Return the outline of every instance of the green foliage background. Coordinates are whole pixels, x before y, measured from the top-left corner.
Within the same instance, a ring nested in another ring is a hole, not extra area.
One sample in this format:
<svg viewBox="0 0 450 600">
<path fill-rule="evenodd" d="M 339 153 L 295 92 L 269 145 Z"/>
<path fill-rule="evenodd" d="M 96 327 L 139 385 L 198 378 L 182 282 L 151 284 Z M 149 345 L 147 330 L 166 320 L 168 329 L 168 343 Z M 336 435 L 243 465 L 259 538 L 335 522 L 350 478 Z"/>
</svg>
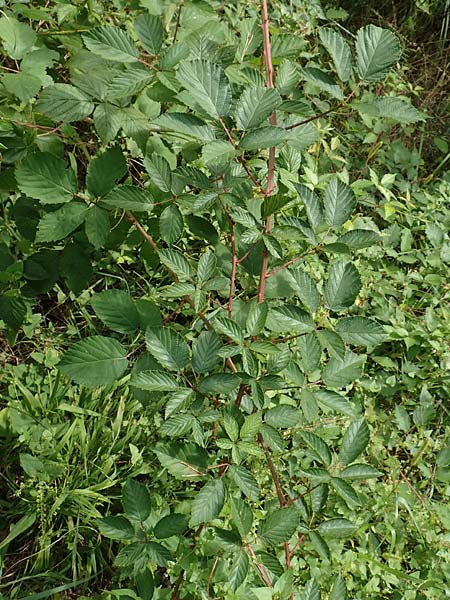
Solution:
<svg viewBox="0 0 450 600">
<path fill-rule="evenodd" d="M 440 97 L 443 80 L 432 90 L 422 88 L 408 42 L 414 19 L 442 8 L 421 3 L 401 21 L 402 10 L 380 21 L 371 12 L 350 17 L 342 7 L 309 2 L 269 3 L 275 89 L 266 88 L 259 3 L 141 1 L 137 2 L 5 3 L 0 21 L 2 72 L 0 80 L 1 221 L 0 228 L 0 443 L 0 594 L 5 598 L 158 598 L 355 599 L 376 598 L 416 600 L 448 598 L 450 586 L 449 300 L 450 218 L 446 110 Z M 435 34 L 436 63 L 445 58 L 445 26 Z M 268 159 L 275 147 L 275 193 L 271 195 Z"/>
</svg>

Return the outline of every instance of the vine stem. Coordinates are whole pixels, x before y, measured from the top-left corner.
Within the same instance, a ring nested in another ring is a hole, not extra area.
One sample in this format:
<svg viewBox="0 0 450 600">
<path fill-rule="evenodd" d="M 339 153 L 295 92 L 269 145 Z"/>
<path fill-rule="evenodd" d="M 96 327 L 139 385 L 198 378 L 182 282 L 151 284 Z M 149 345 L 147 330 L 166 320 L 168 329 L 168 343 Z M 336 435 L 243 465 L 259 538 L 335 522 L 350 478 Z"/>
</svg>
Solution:
<svg viewBox="0 0 450 600">
<path fill-rule="evenodd" d="M 234 223 L 230 217 L 229 221 L 230 225 L 230 242 L 232 254 L 232 265 L 230 286 L 228 308 L 228 315 L 231 320 L 232 317 L 233 306 L 234 292 L 235 294 L 236 275 L 238 260 L 236 252 L 235 236 L 234 229 Z"/>
</svg>

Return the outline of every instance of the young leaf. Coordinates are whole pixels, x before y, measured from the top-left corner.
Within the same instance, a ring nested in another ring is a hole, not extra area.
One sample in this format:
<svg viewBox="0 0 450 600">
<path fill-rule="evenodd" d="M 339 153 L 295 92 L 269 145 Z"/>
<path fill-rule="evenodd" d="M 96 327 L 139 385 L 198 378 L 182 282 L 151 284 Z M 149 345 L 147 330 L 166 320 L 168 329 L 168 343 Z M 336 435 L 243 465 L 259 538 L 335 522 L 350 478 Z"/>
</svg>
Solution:
<svg viewBox="0 0 450 600">
<path fill-rule="evenodd" d="M 281 97 L 275 89 L 261 86 L 257 87 L 250 87 L 246 88 L 239 98 L 236 109 L 236 119 L 238 127 L 243 130 L 253 129 L 265 121 L 272 113 L 281 102 Z"/>
<path fill-rule="evenodd" d="M 344 435 L 339 456 L 340 464 L 347 465 L 352 462 L 364 451 L 368 444 L 370 435 L 368 426 L 365 419 L 362 418 L 353 422 L 347 429 Z"/>
<path fill-rule="evenodd" d="M 77 190 L 77 181 L 75 173 L 71 168 L 67 168 L 66 162 L 52 154 L 46 152 L 42 153 L 38 152 L 29 155 L 16 169 L 16 178 L 19 189 L 30 198 L 34 198 L 40 200 L 42 204 L 61 204 L 70 201 Z"/>
<path fill-rule="evenodd" d="M 82 35 L 83 40 L 87 48 L 95 54 L 105 59 L 122 63 L 130 63 L 137 62 L 139 57 L 139 53 L 130 34 L 118 27 L 106 25 L 95 28 L 88 33 Z"/>
<path fill-rule="evenodd" d="M 262 521 L 258 530 L 258 534 L 262 541 L 266 544 L 275 546 L 290 539 L 295 532 L 299 523 L 299 516 L 297 511 L 293 506 L 276 510 L 270 513 L 269 514 L 264 521 Z"/>
<path fill-rule="evenodd" d="M 164 35 L 164 28 L 160 17 L 152 14 L 145 13 L 139 15 L 136 19 L 134 25 L 135 30 L 145 50 L 151 55 L 156 55 L 160 52 Z"/>
<path fill-rule="evenodd" d="M 329 28 L 322 28 L 319 29 L 319 36 L 321 41 L 331 56 L 337 73 L 339 77 L 343 82 L 347 82 L 351 74 L 352 66 L 352 62 L 351 51 L 349 46 L 341 34 Z"/>
<path fill-rule="evenodd" d="M 105 385 L 109 384 L 122 376 L 128 365 L 125 348 L 115 339 L 101 336 L 93 336 L 84 339 L 76 343 L 70 348 L 64 354 L 58 365 L 59 370 L 79 384 L 88 386 Z"/>
<path fill-rule="evenodd" d="M 205 486 L 197 493 L 192 504 L 191 520 L 190 521 L 191 525 L 195 527 L 202 523 L 210 521 L 217 517 L 221 511 L 225 500 L 225 487 L 223 481 L 220 479 L 214 479 L 207 482 Z"/>
<path fill-rule="evenodd" d="M 356 44 L 358 72 L 361 79 L 366 83 L 372 83 L 380 80 L 384 78 L 392 65 L 398 61 L 401 54 L 401 50 L 398 38 L 390 31 L 371 24 L 359 29 L 357 36 L 357 40 Z"/>
<path fill-rule="evenodd" d="M 195 60 L 191 61 L 183 61 L 180 66 L 176 74 L 177 78 L 204 112 L 214 119 L 219 119 L 228 114 L 231 104 L 231 90 L 229 86 L 225 75 L 221 67 L 211 62 L 204 60 Z"/>
<path fill-rule="evenodd" d="M 325 190 L 324 199 L 325 219 L 330 226 L 337 227 L 344 224 L 352 215 L 356 207 L 356 198 L 351 188 L 335 176 L 328 184 Z"/>
<path fill-rule="evenodd" d="M 127 172 L 127 165 L 123 154 L 119 147 L 115 146 L 106 150 L 105 152 L 93 158 L 88 165 L 87 175 L 86 180 L 87 190 L 93 197 L 101 197 L 106 195 L 114 186 L 116 181 L 122 178 Z"/>
<path fill-rule="evenodd" d="M 358 345 L 367 346 L 375 346 L 385 340 L 386 336 L 383 327 L 374 321 L 363 317 L 350 317 L 339 320 L 336 324 L 335 329 L 346 342 Z"/>
<path fill-rule="evenodd" d="M 57 83 L 50 86 L 46 87 L 40 96 L 35 106 L 36 110 L 46 115 L 55 121 L 62 121 L 68 123 L 81 120 L 85 118 L 91 114 L 95 107 L 90 97 L 74 86 L 67 84 Z"/>
<path fill-rule="evenodd" d="M 361 282 L 359 274 L 356 268 L 352 263 L 344 261 L 337 261 L 331 265 L 328 275 L 328 279 L 325 285 L 324 292 L 324 299 L 327 306 L 330 310 L 337 312 L 349 307 L 353 304 L 361 288 Z"/>
<path fill-rule="evenodd" d="M 94 295 L 91 301 L 93 307 L 96 314 L 103 322 L 108 327 L 114 331 L 126 334 L 133 334 L 139 326 L 140 322 L 139 316 L 134 301 L 127 292 L 113 289 L 104 291 Z"/>
<path fill-rule="evenodd" d="M 183 338 L 173 330 L 168 327 L 148 327 L 146 331 L 146 337 L 147 349 L 161 365 L 167 369 L 175 371 L 183 370 L 189 362 L 189 349 Z"/>
<path fill-rule="evenodd" d="M 125 514 L 130 518 L 140 521 L 145 521 L 151 513 L 151 502 L 150 495 L 147 488 L 142 484 L 132 479 L 128 479 L 123 488 L 122 497 L 122 503 Z"/>
</svg>

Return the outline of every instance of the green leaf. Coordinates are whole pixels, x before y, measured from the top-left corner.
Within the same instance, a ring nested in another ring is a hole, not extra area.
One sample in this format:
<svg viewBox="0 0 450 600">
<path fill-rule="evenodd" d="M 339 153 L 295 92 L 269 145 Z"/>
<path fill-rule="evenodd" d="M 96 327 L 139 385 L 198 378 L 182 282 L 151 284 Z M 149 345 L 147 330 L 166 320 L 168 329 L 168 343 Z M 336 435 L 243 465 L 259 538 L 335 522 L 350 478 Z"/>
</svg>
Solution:
<svg viewBox="0 0 450 600">
<path fill-rule="evenodd" d="M 137 587 L 139 595 L 141 600 L 152 600 L 154 592 L 154 581 L 152 572 L 147 568 L 138 572 L 135 577 Z"/>
<path fill-rule="evenodd" d="M 0 19 L 0 39 L 2 40 L 4 48 L 8 56 L 15 60 L 19 60 L 23 58 L 34 45 L 37 39 L 36 33 L 25 23 L 20 22 L 11 16 L 4 15 Z"/>
<path fill-rule="evenodd" d="M 213 331 L 203 331 L 194 341 L 192 347 L 192 365 L 194 370 L 198 373 L 205 373 L 211 371 L 215 366 L 219 360 L 219 356 L 218 352 L 223 345 L 221 340 L 217 334 Z"/>
<path fill-rule="evenodd" d="M 130 382 L 131 385 L 143 390 L 152 392 L 159 391 L 176 391 L 181 388 L 180 384 L 169 374 L 161 371 L 153 370 L 145 370 L 133 375 Z"/>
<path fill-rule="evenodd" d="M 289 273 L 293 280 L 296 293 L 302 302 L 311 312 L 315 312 L 318 308 L 320 304 L 320 296 L 315 283 L 308 273 L 299 268 L 289 270 Z"/>
<path fill-rule="evenodd" d="M 301 437 L 310 450 L 312 450 L 319 460 L 325 467 L 330 467 L 332 460 L 332 454 L 328 446 L 319 436 L 314 433 L 305 430 L 301 432 Z"/>
<path fill-rule="evenodd" d="M 380 241 L 380 236 L 376 232 L 372 230 L 359 229 L 355 229 L 345 233 L 337 239 L 337 243 L 342 243 L 348 245 L 352 249 L 362 249 L 371 246 Z"/>
<path fill-rule="evenodd" d="M 324 329 L 317 332 L 318 337 L 321 344 L 328 352 L 331 357 L 340 358 L 344 358 L 346 350 L 344 343 L 342 339 L 338 334 L 333 331 Z"/>
<path fill-rule="evenodd" d="M 181 446 L 179 442 L 171 442 L 170 444 L 158 445 L 154 451 L 161 463 L 172 475 L 178 479 L 197 479 L 205 475 L 207 466 L 208 455 L 204 449 L 197 445 L 192 443 L 185 443 Z"/>
<path fill-rule="evenodd" d="M 41 87 L 41 80 L 33 75 L 22 72 L 17 73 L 7 73 L 3 75 L 1 81 L 6 90 L 11 94 L 15 95 L 24 104 L 28 103 L 39 91 Z"/>
<path fill-rule="evenodd" d="M 281 98 L 278 92 L 274 89 L 261 86 L 256 87 L 249 87 L 245 89 L 238 100 L 235 113 L 238 127 L 243 130 L 253 129 L 268 119 L 268 118 L 281 102 Z"/>
<path fill-rule="evenodd" d="M 323 70 L 313 67 L 307 67 L 303 69 L 303 76 L 306 81 L 331 95 L 333 97 L 339 100 L 343 100 L 344 96 L 341 88 L 331 76 Z"/>
<path fill-rule="evenodd" d="M 217 262 L 216 256 L 213 252 L 207 251 L 200 257 L 197 269 L 197 276 L 198 284 L 202 286 L 204 284 L 215 275 Z"/>
<path fill-rule="evenodd" d="M 310 315 L 295 305 L 290 305 L 286 304 L 286 305 L 270 309 L 266 324 L 267 328 L 271 331 L 279 333 L 289 332 L 292 334 L 300 334 L 309 332 L 315 329 L 315 325 Z"/>
<path fill-rule="evenodd" d="M 89 33 L 81 35 L 87 48 L 95 54 L 105 59 L 122 63 L 130 63 L 137 62 L 139 57 L 139 53 L 130 34 L 118 27 L 106 25 L 94 28 Z"/>
<path fill-rule="evenodd" d="M 363 102 L 355 103 L 357 110 L 362 114 L 389 119 L 396 122 L 404 124 L 410 124 L 427 120 L 427 115 L 417 109 L 409 102 L 400 98 L 391 96 L 373 98 L 375 99 L 370 102 Z"/>
<path fill-rule="evenodd" d="M 156 538 L 163 539 L 176 535 L 182 535 L 188 525 L 188 518 L 185 514 L 174 513 L 161 518 L 156 524 L 153 532 Z"/>
<path fill-rule="evenodd" d="M 366 357 L 365 355 L 358 355 L 351 352 L 347 351 L 343 359 L 331 357 L 329 361 L 323 369 L 322 378 L 325 385 L 331 387 L 344 387 L 360 378 L 365 363 Z"/>
<path fill-rule="evenodd" d="M 241 343 L 243 340 L 243 333 L 239 325 L 232 320 L 224 316 L 218 315 L 214 320 L 212 324 L 214 328 L 217 332 L 227 336 L 237 343 Z"/>
<path fill-rule="evenodd" d="M 251 302 L 246 321 L 246 325 L 247 333 L 252 336 L 257 335 L 263 330 L 265 325 L 268 314 L 268 304 L 265 302 L 260 303 L 256 302 Z"/>
<path fill-rule="evenodd" d="M 267 411 L 265 415 L 265 422 L 275 428 L 288 428 L 296 426 L 300 419 L 300 411 L 292 405 L 285 404 L 281 404 Z"/>
<path fill-rule="evenodd" d="M 339 458 L 341 464 L 346 465 L 352 462 L 364 451 L 368 444 L 370 435 L 368 425 L 365 419 L 362 418 L 350 424 L 345 433 L 342 442 Z"/>
<path fill-rule="evenodd" d="M 73 231 L 78 228 L 85 219 L 88 211 L 87 205 L 80 202 L 72 202 L 50 213 L 45 214 L 40 221 L 36 237 L 36 242 L 47 242 L 59 240 L 66 238 Z"/>
<path fill-rule="evenodd" d="M 352 263 L 344 261 L 337 261 L 331 265 L 328 274 L 328 279 L 324 288 L 324 298 L 326 306 L 331 310 L 337 312 L 349 307 L 353 304 L 361 288 L 361 282 L 359 274 L 356 268 Z"/>
<path fill-rule="evenodd" d="M 258 501 L 260 494 L 258 483 L 248 469 L 242 466 L 237 466 L 231 465 L 228 471 L 235 483 L 238 487 L 249 499 L 254 501 Z"/>
<path fill-rule="evenodd" d="M 377 478 L 383 475 L 382 473 L 373 467 L 369 465 L 365 464 L 354 464 L 348 467 L 347 467 L 339 473 L 339 477 L 343 479 L 356 480 L 366 480 L 372 478 Z"/>
<path fill-rule="evenodd" d="M 265 544 L 275 546 L 289 540 L 295 532 L 299 523 L 299 516 L 297 510 L 293 507 L 288 507 L 275 510 L 268 515 L 264 521 L 262 521 L 258 529 L 258 535 Z"/>
<path fill-rule="evenodd" d="M 189 361 L 189 349 L 183 338 L 177 333 L 169 327 L 148 327 L 145 335 L 146 339 L 147 349 L 160 364 L 167 369 L 175 371 L 181 371 L 186 367 Z"/>
<path fill-rule="evenodd" d="M 122 497 L 122 503 L 125 514 L 130 518 L 143 522 L 149 517 L 151 510 L 151 502 L 150 495 L 146 486 L 132 479 L 128 479 L 123 488 Z"/>
<path fill-rule="evenodd" d="M 89 256 L 81 245 L 75 242 L 71 241 L 64 249 L 61 257 L 60 266 L 61 273 L 65 279 L 67 285 L 71 291 L 78 295 L 85 288 L 93 274 L 92 264 Z"/>
<path fill-rule="evenodd" d="M 337 477 L 331 477 L 331 484 L 338 495 L 345 501 L 347 505 L 350 509 L 354 509 L 361 504 L 360 498 L 351 485 L 344 480 Z"/>
<path fill-rule="evenodd" d="M 328 184 L 325 190 L 324 199 L 325 219 L 330 226 L 337 227 L 344 224 L 352 215 L 356 207 L 356 198 L 351 188 L 335 176 Z"/>
<path fill-rule="evenodd" d="M 162 567 L 166 567 L 169 561 L 173 559 L 169 550 L 162 545 L 154 542 L 147 542 L 145 545 L 145 552 L 151 562 Z"/>
<path fill-rule="evenodd" d="M 231 90 L 229 86 L 225 75 L 221 67 L 211 62 L 204 60 L 194 60 L 192 61 L 183 61 L 177 71 L 176 77 L 189 93 L 195 101 L 207 115 L 214 119 L 219 119 L 228 114 L 231 106 Z"/>
<path fill-rule="evenodd" d="M 202 160 L 205 165 L 224 165 L 232 161 L 237 152 L 230 142 L 223 140 L 215 140 L 205 144 L 202 148 Z"/>
<path fill-rule="evenodd" d="M 95 107 L 89 96 L 88 96 L 80 90 L 72 85 L 60 83 L 56 83 L 44 89 L 35 105 L 36 110 L 46 115 L 55 121 L 71 122 L 82 120 L 91 114 Z"/>
<path fill-rule="evenodd" d="M 139 15 L 136 19 L 134 25 L 135 30 L 145 50 L 151 55 L 157 55 L 161 50 L 164 34 L 164 30 L 161 18 L 155 15 L 145 13 Z"/>
<path fill-rule="evenodd" d="M 345 341 L 356 345 L 369 346 L 375 346 L 385 340 L 386 336 L 383 327 L 374 321 L 363 317 L 348 317 L 338 321 L 335 326 L 335 331 L 338 332 Z"/>
<path fill-rule="evenodd" d="M 320 404 L 334 411 L 351 417 L 355 417 L 360 412 L 355 405 L 342 395 L 329 390 L 317 390 L 314 394 Z"/>
<path fill-rule="evenodd" d="M 319 524 L 318 529 L 319 533 L 325 536 L 336 538 L 347 538 L 351 536 L 356 530 L 356 526 L 352 522 L 347 519 L 341 518 L 336 518 L 325 521 Z"/>
<path fill-rule="evenodd" d="M 125 70 L 118 73 L 109 83 L 106 96 L 108 100 L 123 99 L 128 99 L 142 91 L 152 80 L 152 76 L 148 69 L 139 64 L 132 64 Z"/>
<path fill-rule="evenodd" d="M 255 129 L 244 135 L 244 136 L 239 143 L 239 149 L 247 151 L 253 151 L 276 146 L 285 141 L 288 137 L 288 132 L 283 128 L 275 126 L 266 126 Z"/>
<path fill-rule="evenodd" d="M 243 584 L 247 576 L 249 568 L 249 560 L 248 555 L 244 550 L 240 551 L 230 567 L 229 576 L 229 580 L 231 591 L 234 592 Z"/>
<path fill-rule="evenodd" d="M 16 178 L 19 189 L 28 196 L 39 200 L 44 204 L 58 204 L 68 202 L 72 199 L 77 190 L 77 180 L 74 171 L 70 168 L 68 169 L 65 161 L 49 153 L 31 153 L 16 169 Z"/>
<path fill-rule="evenodd" d="M 180 436 L 186 434 L 192 427 L 195 419 L 191 414 L 178 414 L 171 417 L 162 424 L 159 430 L 161 434 L 171 436 Z"/>
<path fill-rule="evenodd" d="M 127 172 L 127 165 L 123 154 L 119 147 L 115 146 L 106 150 L 106 151 L 92 159 L 88 166 L 86 181 L 87 190 L 93 197 L 100 197 L 104 196 L 110 192 L 114 186 L 116 181 L 122 178 Z"/>
<path fill-rule="evenodd" d="M 108 143 L 115 138 L 123 124 L 123 117 L 121 109 L 107 102 L 101 102 L 95 109 L 93 116 L 93 120 L 95 128 L 99 137 L 104 143 Z"/>
<path fill-rule="evenodd" d="M 315 579 L 311 578 L 307 583 L 304 589 L 302 600 L 321 600 L 321 594 L 320 589 Z"/>
<path fill-rule="evenodd" d="M 338 575 L 335 580 L 332 587 L 328 600 L 347 600 L 348 597 L 345 583 L 341 575 Z"/>
<path fill-rule="evenodd" d="M 132 334 L 138 329 L 140 322 L 139 315 L 134 302 L 128 293 L 120 290 L 112 289 L 94 295 L 91 301 L 93 307 L 96 314 L 103 322 L 107 327 L 117 332 L 127 334 Z"/>
<path fill-rule="evenodd" d="M 180 134 L 182 134 L 183 138 L 187 137 L 193 139 L 197 139 L 206 142 L 211 141 L 215 139 L 214 131 L 203 121 L 194 115 L 183 113 L 171 112 L 162 115 L 154 121 L 154 125 L 159 126 L 162 130 L 166 130 Z"/>
<path fill-rule="evenodd" d="M 141 569 L 145 567 L 149 557 L 145 553 L 145 544 L 142 542 L 134 542 L 134 543 L 124 546 L 119 552 L 114 561 L 114 565 L 120 568 L 124 568 L 133 569 L 137 568 Z"/>
<path fill-rule="evenodd" d="M 159 250 L 159 256 L 161 263 L 165 265 L 170 270 L 174 272 L 181 281 L 186 281 L 193 278 L 194 275 L 193 270 L 188 260 L 180 253 L 174 250 L 168 248 Z"/>
<path fill-rule="evenodd" d="M 145 157 L 144 164 L 146 169 L 150 176 L 150 182 L 164 192 L 171 192 L 172 180 L 170 165 L 167 160 L 162 156 L 155 154 L 151 158 Z"/>
<path fill-rule="evenodd" d="M 120 516 L 113 516 L 111 517 L 107 517 L 97 520 L 96 523 L 101 534 L 104 536 L 114 540 L 121 540 L 130 541 L 134 536 L 134 528 L 127 518 Z"/>
<path fill-rule="evenodd" d="M 250 531 L 252 526 L 253 521 L 253 517 L 252 512 L 248 505 L 240 498 L 234 497 L 230 497 L 230 505 L 232 520 L 233 525 L 236 527 L 241 537 L 245 537 Z"/>
<path fill-rule="evenodd" d="M 106 197 L 102 198 L 102 202 L 111 207 L 138 212 L 151 212 L 153 208 L 153 198 L 147 190 L 129 185 L 125 185 L 117 187 L 109 193 Z"/>
<path fill-rule="evenodd" d="M 319 29 L 319 36 L 322 43 L 331 56 L 337 73 L 339 77 L 343 82 L 347 82 L 351 74 L 352 66 L 352 60 L 351 51 L 349 46 L 341 34 L 329 28 L 322 28 Z"/>
<path fill-rule="evenodd" d="M 203 379 L 198 386 L 198 391 L 203 394 L 207 395 L 222 394 L 228 394 L 234 391 L 240 385 L 240 378 L 236 375 L 232 373 L 216 373 L 208 376 Z"/>
<path fill-rule="evenodd" d="M 365 83 L 371 83 L 383 79 L 387 74 L 391 66 L 399 60 L 401 54 L 401 50 L 398 38 L 390 31 L 371 24 L 360 29 L 357 33 L 356 49 L 357 53 L 357 63 L 359 76 Z"/>
<path fill-rule="evenodd" d="M 315 193 L 303 184 L 294 184 L 295 187 L 300 196 L 301 199 L 305 205 L 307 215 L 311 225 L 313 229 L 318 229 L 322 224 L 324 219 L 323 212 L 320 202 Z"/>
<path fill-rule="evenodd" d="M 328 545 L 325 541 L 322 536 L 315 531 L 309 531 L 308 535 L 315 550 L 319 556 L 323 561 L 331 562 L 331 554 L 330 549 Z"/>
<path fill-rule="evenodd" d="M 85 233 L 90 243 L 97 249 L 103 248 L 105 245 L 111 230 L 111 225 L 109 215 L 107 211 L 95 205 L 91 205 L 86 215 L 85 224 Z"/>
<path fill-rule="evenodd" d="M 128 365 L 125 348 L 115 339 L 101 336 L 91 336 L 76 343 L 64 353 L 62 358 L 58 364 L 59 370 L 79 384 L 88 386 L 107 385 L 120 378 L 124 373 Z"/>
<path fill-rule="evenodd" d="M 197 493 L 192 504 L 191 518 L 190 521 L 191 525 L 195 527 L 202 523 L 210 521 L 216 518 L 220 513 L 224 504 L 225 498 L 225 487 L 223 481 L 220 479 L 214 479 L 207 482 L 205 486 Z"/>
<path fill-rule="evenodd" d="M 177 241 L 181 236 L 183 232 L 184 226 L 183 216 L 177 206 L 173 205 L 169 205 L 161 213 L 159 221 L 159 229 L 162 239 L 169 245 L 171 245 Z"/>
</svg>

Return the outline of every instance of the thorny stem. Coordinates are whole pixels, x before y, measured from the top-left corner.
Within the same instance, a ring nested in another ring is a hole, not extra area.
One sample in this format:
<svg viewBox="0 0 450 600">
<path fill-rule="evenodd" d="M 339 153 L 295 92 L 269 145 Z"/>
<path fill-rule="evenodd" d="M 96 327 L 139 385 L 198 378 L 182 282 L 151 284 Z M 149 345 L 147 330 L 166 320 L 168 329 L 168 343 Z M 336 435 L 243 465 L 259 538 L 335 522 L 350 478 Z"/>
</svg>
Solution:
<svg viewBox="0 0 450 600">
<path fill-rule="evenodd" d="M 249 555 L 253 560 L 258 571 L 263 581 L 268 588 L 273 588 L 271 580 L 267 572 L 262 564 L 258 562 L 257 558 L 253 549 L 249 543 L 245 543 L 245 546 Z"/>
</svg>

